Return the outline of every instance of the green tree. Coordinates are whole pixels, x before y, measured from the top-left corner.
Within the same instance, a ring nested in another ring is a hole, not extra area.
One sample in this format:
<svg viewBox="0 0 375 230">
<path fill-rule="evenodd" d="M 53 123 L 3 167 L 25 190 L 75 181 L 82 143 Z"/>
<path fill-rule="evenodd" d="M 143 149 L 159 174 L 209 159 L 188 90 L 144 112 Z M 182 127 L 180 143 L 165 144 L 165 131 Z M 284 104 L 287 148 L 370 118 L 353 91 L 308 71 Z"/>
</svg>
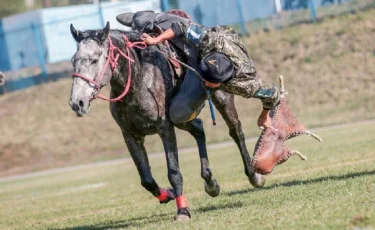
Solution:
<svg viewBox="0 0 375 230">
<path fill-rule="evenodd" d="M 71 5 L 75 5 L 92 3 L 92 0 L 34 0 L 34 4 L 31 8 L 27 8 L 25 4 L 25 0 L 0 0 L 0 18 L 15 14 L 22 13 L 29 10 L 34 10 L 42 8 L 45 6 L 54 7 L 64 6 Z"/>
<path fill-rule="evenodd" d="M 0 0 L 0 18 L 8 16 L 14 14 L 21 13 L 27 10 L 24 0 Z"/>
</svg>

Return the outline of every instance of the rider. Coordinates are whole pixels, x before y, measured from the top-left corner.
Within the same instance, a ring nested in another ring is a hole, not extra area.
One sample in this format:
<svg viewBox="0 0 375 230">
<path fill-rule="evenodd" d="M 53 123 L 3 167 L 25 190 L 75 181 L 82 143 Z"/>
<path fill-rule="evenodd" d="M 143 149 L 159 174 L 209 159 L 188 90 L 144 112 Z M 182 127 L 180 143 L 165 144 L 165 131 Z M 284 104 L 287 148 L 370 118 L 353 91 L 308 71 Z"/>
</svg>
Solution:
<svg viewBox="0 0 375 230">
<path fill-rule="evenodd" d="M 260 115 L 258 121 L 259 126 L 269 127 L 271 124 L 271 120 L 269 116 L 269 110 L 276 106 L 279 101 L 279 93 L 276 87 L 272 84 L 263 82 L 257 75 L 255 69 L 254 64 L 248 55 L 246 49 L 239 36 L 232 29 L 222 26 L 218 26 L 211 28 L 204 27 L 189 20 L 165 13 L 155 13 L 151 11 L 141 11 L 134 14 L 127 13 L 127 20 L 121 20 L 128 22 L 123 24 L 131 25 L 134 28 L 144 32 L 146 28 L 150 28 L 155 24 L 162 28 L 164 32 L 157 37 L 154 38 L 145 33 L 140 37 L 149 45 L 154 45 L 169 39 L 173 44 L 184 44 L 183 48 L 188 46 L 193 53 L 186 49 L 182 48 L 188 59 L 188 64 L 195 68 L 199 66 L 199 71 L 204 81 L 205 87 L 202 87 L 202 80 L 192 71 L 188 70 L 184 81 L 178 93 L 173 99 L 170 109 L 169 115 L 172 122 L 179 124 L 192 120 L 197 116 L 204 105 L 207 96 L 205 88 L 218 89 L 248 98 L 253 97 L 261 99 L 263 106 L 263 110 Z M 121 15 L 116 18 L 120 22 Z M 175 17 L 180 18 L 177 21 Z"/>
<path fill-rule="evenodd" d="M 134 30 L 141 32 L 152 32 L 155 26 L 159 27 L 163 31 L 165 31 L 171 27 L 173 23 L 182 22 L 189 22 L 189 19 L 182 17 L 169 13 L 156 13 L 153 11 L 139 11 L 135 13 L 125 13 L 121 14 L 116 17 L 117 21 L 126 26 L 130 27 Z M 181 52 L 183 52 L 189 64 L 194 64 L 198 56 L 198 49 L 190 44 L 184 42 L 179 39 L 174 39 L 170 39 L 170 43 Z"/>
<path fill-rule="evenodd" d="M 247 52 L 245 46 L 242 42 L 238 34 L 231 28 L 224 26 L 219 26 L 208 28 L 190 21 L 181 21 L 172 23 L 171 27 L 157 37 L 152 37 L 144 32 L 141 38 L 149 45 L 154 45 L 166 40 L 175 39 L 179 39 L 184 42 L 192 45 L 199 49 L 199 54 L 198 59 L 200 62 L 199 67 L 199 71 L 206 87 L 214 89 L 218 88 L 232 94 L 240 95 L 246 98 L 252 97 L 261 99 L 263 106 L 263 110 L 260 115 L 258 121 L 258 126 L 268 127 L 272 124 L 269 115 L 270 109 L 274 108 L 278 103 L 280 99 L 278 90 L 274 84 L 263 82 L 257 75 L 254 64 Z M 179 101 L 180 103 L 179 107 L 184 107 L 183 101 Z M 169 112 L 173 114 L 172 107 Z M 198 85 L 197 88 L 204 88 Z M 183 123 L 183 120 L 178 121 Z M 186 96 L 188 98 L 191 94 Z"/>
<path fill-rule="evenodd" d="M 201 79 L 194 72 L 189 69 L 187 69 L 184 75 L 184 79 L 179 87 L 179 90 L 177 94 L 173 99 L 171 103 L 169 116 L 172 122 L 176 124 L 182 123 L 193 120 L 200 112 L 204 106 L 205 100 L 207 99 L 207 95 L 201 86 Z M 182 17 L 169 13 L 156 13 L 153 11 L 139 11 L 135 13 L 125 13 L 121 14 L 116 17 L 117 21 L 126 26 L 130 27 L 134 30 L 141 32 L 152 32 L 155 25 L 163 31 L 170 29 L 173 23 L 190 23 L 191 21 L 187 18 Z M 170 38 L 169 40 L 171 45 L 186 59 L 187 64 L 195 69 L 198 69 L 198 58 L 199 50 L 197 47 L 178 38 Z"/>
</svg>

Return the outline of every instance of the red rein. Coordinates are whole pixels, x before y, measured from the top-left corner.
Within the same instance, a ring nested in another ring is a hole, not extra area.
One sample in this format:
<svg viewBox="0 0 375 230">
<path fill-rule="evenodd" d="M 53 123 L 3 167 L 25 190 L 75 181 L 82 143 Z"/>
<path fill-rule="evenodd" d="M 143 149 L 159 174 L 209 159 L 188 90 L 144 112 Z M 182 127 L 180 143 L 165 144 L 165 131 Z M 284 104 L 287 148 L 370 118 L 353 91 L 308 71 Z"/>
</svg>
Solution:
<svg viewBox="0 0 375 230">
<path fill-rule="evenodd" d="M 122 34 L 126 44 L 126 49 L 127 55 L 119 48 L 113 45 L 111 38 L 108 36 L 109 43 L 109 47 L 107 60 L 104 67 L 99 76 L 98 79 L 94 80 L 78 73 L 73 73 L 72 77 L 78 77 L 85 80 L 90 83 L 94 85 L 99 92 L 100 88 L 100 83 L 109 64 L 111 65 L 112 72 L 118 65 L 118 60 L 120 56 L 121 56 L 128 60 L 128 80 L 125 86 L 124 92 L 116 98 L 108 98 L 100 94 L 97 97 L 107 101 L 114 102 L 120 101 L 128 92 L 130 88 L 131 82 L 131 63 L 134 63 L 134 60 L 130 56 L 130 48 L 136 47 L 134 48 L 144 49 L 148 46 L 143 42 L 135 42 L 131 43 L 126 35 Z M 115 51 L 118 53 L 115 55 Z M 96 98 L 91 98 L 94 99 Z"/>
</svg>

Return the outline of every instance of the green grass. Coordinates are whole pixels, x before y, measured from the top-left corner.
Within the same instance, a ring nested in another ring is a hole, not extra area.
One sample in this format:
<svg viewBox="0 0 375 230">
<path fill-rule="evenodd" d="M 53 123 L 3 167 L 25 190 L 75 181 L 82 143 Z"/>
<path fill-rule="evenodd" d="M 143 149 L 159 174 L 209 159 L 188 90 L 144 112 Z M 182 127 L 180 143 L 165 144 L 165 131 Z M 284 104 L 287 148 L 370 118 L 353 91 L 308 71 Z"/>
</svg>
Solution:
<svg viewBox="0 0 375 230">
<path fill-rule="evenodd" d="M 48 173 L 34 177 L 0 182 L 0 229 L 141 229 L 327 229 L 352 229 L 359 227 L 375 228 L 375 120 L 336 128 L 320 129 L 316 132 L 324 139 L 324 143 L 319 143 L 307 136 L 295 138 L 287 143 L 294 149 L 298 149 L 309 158 L 305 163 L 295 157 L 277 167 L 273 173 L 266 177 L 266 186 L 262 189 L 252 189 L 243 171 L 239 153 L 233 145 L 210 152 L 210 161 L 213 172 L 221 187 L 221 194 L 214 199 L 205 194 L 201 177 L 197 152 L 180 154 L 181 170 L 184 177 L 184 192 L 189 200 L 193 220 L 187 223 L 174 223 L 173 219 L 176 210 L 174 202 L 164 205 L 159 205 L 156 199 L 141 187 L 138 174 L 132 161 L 114 163 L 107 165 L 93 166 L 60 172 Z M 160 186 L 168 186 L 166 164 L 163 155 L 150 159 L 154 176 Z M 248 145 L 251 149 L 255 142 L 249 142 Z"/>
</svg>

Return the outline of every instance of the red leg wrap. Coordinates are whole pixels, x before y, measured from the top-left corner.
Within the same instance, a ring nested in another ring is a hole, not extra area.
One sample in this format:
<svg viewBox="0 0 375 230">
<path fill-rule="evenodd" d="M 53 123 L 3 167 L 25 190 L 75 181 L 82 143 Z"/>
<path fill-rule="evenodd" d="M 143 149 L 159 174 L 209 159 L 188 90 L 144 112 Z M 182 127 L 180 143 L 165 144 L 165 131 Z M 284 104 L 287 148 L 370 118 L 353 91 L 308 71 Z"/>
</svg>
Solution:
<svg viewBox="0 0 375 230">
<path fill-rule="evenodd" d="M 188 205 L 186 197 L 183 195 L 176 197 L 176 199 L 177 209 L 186 208 L 188 208 Z"/>
<path fill-rule="evenodd" d="M 161 188 L 159 188 L 160 190 L 160 195 L 155 198 L 159 199 L 159 201 L 163 201 L 167 199 L 168 197 L 168 193 L 165 189 Z"/>
</svg>

